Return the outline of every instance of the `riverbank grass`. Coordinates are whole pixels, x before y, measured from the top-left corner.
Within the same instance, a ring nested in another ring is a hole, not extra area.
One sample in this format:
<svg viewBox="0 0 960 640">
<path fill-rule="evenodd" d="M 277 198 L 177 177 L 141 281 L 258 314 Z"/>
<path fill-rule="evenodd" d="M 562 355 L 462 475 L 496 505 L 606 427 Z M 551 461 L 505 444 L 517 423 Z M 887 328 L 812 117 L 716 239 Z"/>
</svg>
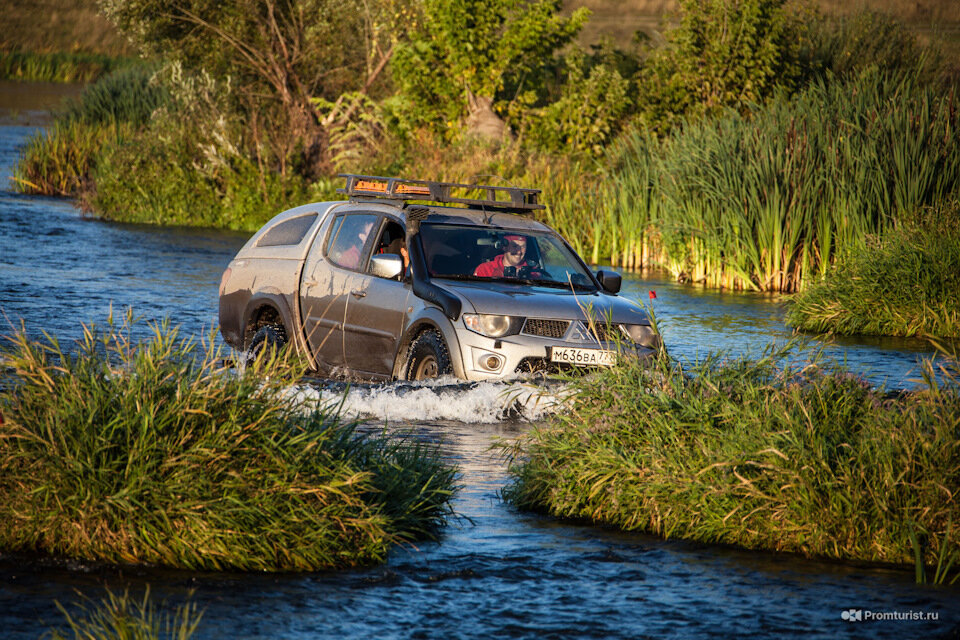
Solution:
<svg viewBox="0 0 960 640">
<path fill-rule="evenodd" d="M 116 69 L 137 64 L 138 58 L 126 56 L 113 56 L 100 53 L 60 51 L 49 52 L 15 51 L 0 51 L 0 79 L 34 82 L 83 83 L 92 82 Z"/>
<path fill-rule="evenodd" d="M 22 329 L 6 339 L 1 351 L 4 371 L 0 387 L 0 522 L 0 552 L 27 551 L 111 563 L 144 563 L 203 570 L 315 570 L 381 562 L 392 544 L 436 537 L 450 512 L 450 500 L 455 490 L 455 470 L 442 463 L 435 448 L 398 438 L 360 433 L 357 423 L 342 421 L 330 407 L 300 405 L 288 390 L 303 371 L 283 360 L 259 361 L 241 375 L 223 366 L 220 350 L 182 338 L 167 324 L 155 326 L 148 341 L 132 341 L 130 316 L 121 326 L 86 327 L 76 349 L 64 350 L 56 340 L 33 341 Z"/>
<path fill-rule="evenodd" d="M 169 612 L 163 610 L 165 603 L 158 604 L 150 596 L 148 587 L 141 598 L 135 598 L 128 591 L 118 594 L 109 590 L 99 602 L 86 598 L 72 606 L 73 613 L 60 603 L 56 603 L 65 618 L 65 628 L 53 628 L 42 637 L 52 640 L 66 640 L 70 638 L 77 640 L 187 640 L 194 636 L 203 614 L 198 610 L 196 605 L 188 602 Z"/>
<path fill-rule="evenodd" d="M 788 351 L 770 351 L 758 360 L 710 360 L 688 367 L 665 357 L 653 366 L 628 364 L 576 381 L 571 408 L 508 448 L 514 480 L 503 496 L 516 506 L 568 518 L 577 518 L 668 537 L 833 558 L 915 564 L 937 581 L 955 580 L 960 552 L 960 374 L 955 361 L 935 375 L 933 362 L 925 363 L 925 390 L 890 395 L 840 368 L 830 367 L 819 358 L 801 368 L 778 369 Z"/>
<path fill-rule="evenodd" d="M 787 323 L 802 330 L 847 335 L 858 334 L 960 338 L 960 203 L 956 202 L 935 211 L 923 212 L 926 219 L 920 224 L 910 224 L 887 233 L 882 241 L 865 246 L 837 264 L 823 278 L 792 298 L 786 316 Z"/>
</svg>

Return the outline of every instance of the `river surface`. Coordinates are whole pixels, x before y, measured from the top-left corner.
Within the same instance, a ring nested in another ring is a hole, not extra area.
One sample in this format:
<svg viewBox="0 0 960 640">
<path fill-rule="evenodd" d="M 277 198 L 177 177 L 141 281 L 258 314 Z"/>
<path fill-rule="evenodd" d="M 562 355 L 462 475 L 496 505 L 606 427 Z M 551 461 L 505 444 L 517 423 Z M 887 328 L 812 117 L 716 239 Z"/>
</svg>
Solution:
<svg viewBox="0 0 960 640">
<path fill-rule="evenodd" d="M 404 429 L 440 443 L 445 456 L 460 468 L 463 489 L 453 505 L 463 519 L 451 522 L 440 542 L 394 550 L 384 566 L 346 572 L 299 574 L 202 573 L 134 567 L 119 568 L 45 558 L 0 555 L 0 638 L 34 638 L 63 620 L 54 602 L 70 605 L 82 594 L 99 600 L 106 587 L 140 593 L 148 584 L 155 597 L 177 604 L 189 597 L 205 612 L 196 638 L 682 638 L 785 637 L 860 638 L 955 637 L 960 627 L 960 588 L 914 585 L 912 569 L 814 560 L 629 534 L 517 512 L 499 499 L 498 492 L 508 480 L 503 462 L 489 452 L 492 443 L 521 435 L 551 410 L 548 401 L 527 404 L 523 418 L 502 416 L 523 388 L 496 384 L 412 388 L 408 385 L 363 386 L 352 391 L 343 410 Z M 215 328 L 219 275 L 247 235 L 217 231 L 116 224 L 87 219 L 67 200 L 19 196 L 0 178 L 0 323 L 6 328 L 23 322 L 31 336 L 49 332 L 66 344 L 80 335 L 80 322 L 103 322 L 111 308 L 116 312 L 130 306 L 147 322 L 171 317 L 186 334 L 195 335 Z M 719 349 L 734 355 L 760 353 L 770 341 L 789 338 L 779 297 L 712 292 L 675 284 L 663 278 L 627 276 L 625 295 L 648 302 L 651 289 L 667 348 L 676 356 L 693 359 Z M 931 355 L 925 343 L 901 340 L 851 340 L 826 346 L 827 352 L 876 384 L 913 387 L 918 359 Z M 0 177 L 10 176 L 19 149 L 37 128 L 24 124 L 0 126 Z M 843 621 L 841 614 L 848 610 L 936 615 L 935 621 Z M 306 386 L 303 393 L 335 393 Z"/>
</svg>

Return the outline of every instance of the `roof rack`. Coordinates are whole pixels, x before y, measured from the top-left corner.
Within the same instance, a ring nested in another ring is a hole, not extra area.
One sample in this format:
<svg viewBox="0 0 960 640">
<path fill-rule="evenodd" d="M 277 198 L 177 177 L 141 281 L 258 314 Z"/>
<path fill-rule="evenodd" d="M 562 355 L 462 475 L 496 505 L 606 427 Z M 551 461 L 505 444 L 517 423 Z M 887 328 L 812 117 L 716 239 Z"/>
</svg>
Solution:
<svg viewBox="0 0 960 640">
<path fill-rule="evenodd" d="M 537 196 L 542 191 L 538 189 L 532 189 L 455 183 L 352 174 L 338 174 L 346 180 L 346 187 L 336 191 L 347 195 L 351 198 L 375 198 L 397 200 L 426 200 L 441 203 L 452 203 L 483 207 L 487 209 L 519 213 L 524 213 L 545 209 L 545 205 L 537 203 Z M 486 190 L 487 199 L 478 199 L 455 197 L 450 194 L 453 189 L 474 190 Z M 510 200 L 497 198 L 505 193 Z"/>
</svg>

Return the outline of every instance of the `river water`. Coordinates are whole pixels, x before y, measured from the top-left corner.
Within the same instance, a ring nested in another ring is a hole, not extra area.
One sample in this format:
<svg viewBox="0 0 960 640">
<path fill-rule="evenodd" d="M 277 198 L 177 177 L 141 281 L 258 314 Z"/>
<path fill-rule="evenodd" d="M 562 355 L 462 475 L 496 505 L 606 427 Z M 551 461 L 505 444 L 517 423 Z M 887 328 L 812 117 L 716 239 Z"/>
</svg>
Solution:
<svg viewBox="0 0 960 640">
<path fill-rule="evenodd" d="M 853 638 L 955 637 L 960 629 L 960 588 L 915 586 L 911 569 L 825 561 L 654 538 L 519 513 L 498 499 L 498 492 L 508 480 L 503 462 L 489 452 L 490 444 L 522 434 L 550 411 L 548 402 L 528 403 L 524 417 L 503 417 L 501 409 L 526 390 L 499 384 L 412 388 L 408 385 L 363 386 L 353 390 L 343 409 L 440 442 L 445 456 L 460 468 L 463 489 L 453 505 L 462 518 L 451 523 L 440 542 L 395 550 L 384 566 L 338 573 L 280 574 L 200 573 L 137 567 L 110 567 L 55 559 L 0 555 L 0 637 L 34 638 L 63 619 L 54 604 L 75 602 L 81 594 L 100 599 L 106 587 L 139 593 L 148 585 L 155 596 L 175 604 L 189 598 L 205 611 L 197 638 L 574 638 L 727 638 L 739 636 Z M 4 327 L 23 321 L 32 336 L 47 331 L 65 343 L 80 336 L 80 322 L 103 321 L 112 306 L 116 312 L 130 306 L 147 321 L 170 317 L 190 336 L 215 327 L 219 274 L 247 235 L 217 231 L 114 224 L 88 219 L 67 200 L 15 195 L 3 180 L 0 186 L 0 306 Z M 665 344 L 674 355 L 692 359 L 721 348 L 731 354 L 758 353 L 771 341 L 789 338 L 778 297 L 702 291 L 653 277 L 626 277 L 625 295 L 651 301 L 663 326 Z M 827 352 L 878 385 L 913 387 L 917 360 L 931 354 L 922 342 L 899 340 L 852 340 L 827 346 Z M 10 175 L 19 149 L 36 129 L 35 123 L 0 125 L 0 176 Z M 937 620 L 845 622 L 840 614 L 848 610 L 936 616 Z M 304 386 L 304 394 L 334 394 L 332 390 Z"/>
</svg>

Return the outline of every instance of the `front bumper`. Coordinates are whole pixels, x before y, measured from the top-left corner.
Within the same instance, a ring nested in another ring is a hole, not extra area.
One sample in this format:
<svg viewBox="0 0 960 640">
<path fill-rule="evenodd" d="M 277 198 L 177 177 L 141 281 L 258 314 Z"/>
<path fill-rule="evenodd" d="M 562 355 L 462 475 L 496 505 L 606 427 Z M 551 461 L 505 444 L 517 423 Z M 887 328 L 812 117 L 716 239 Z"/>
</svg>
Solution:
<svg viewBox="0 0 960 640">
<path fill-rule="evenodd" d="M 577 365 L 550 362 L 550 348 L 600 349 L 618 351 L 618 357 L 647 359 L 654 356 L 658 350 L 626 342 L 615 343 L 611 342 L 593 343 L 575 342 L 522 334 L 496 339 L 486 337 L 458 326 L 458 339 L 464 374 L 467 380 L 474 381 L 511 378 L 542 371 L 549 372 L 573 368 Z M 491 366 L 495 361 L 498 366 Z"/>
</svg>

